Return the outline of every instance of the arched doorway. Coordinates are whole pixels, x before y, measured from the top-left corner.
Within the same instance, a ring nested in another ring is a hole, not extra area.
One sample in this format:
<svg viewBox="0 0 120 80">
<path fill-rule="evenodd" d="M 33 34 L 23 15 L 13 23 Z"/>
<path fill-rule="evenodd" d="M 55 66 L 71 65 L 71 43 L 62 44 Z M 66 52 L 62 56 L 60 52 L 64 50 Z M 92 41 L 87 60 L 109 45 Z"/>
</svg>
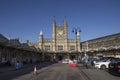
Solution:
<svg viewBox="0 0 120 80">
<path fill-rule="evenodd" d="M 70 59 L 72 60 L 76 58 L 76 55 L 70 55 Z"/>
<path fill-rule="evenodd" d="M 63 56 L 64 58 L 63 54 L 58 54 L 57 57 L 58 60 L 63 60 Z"/>
</svg>

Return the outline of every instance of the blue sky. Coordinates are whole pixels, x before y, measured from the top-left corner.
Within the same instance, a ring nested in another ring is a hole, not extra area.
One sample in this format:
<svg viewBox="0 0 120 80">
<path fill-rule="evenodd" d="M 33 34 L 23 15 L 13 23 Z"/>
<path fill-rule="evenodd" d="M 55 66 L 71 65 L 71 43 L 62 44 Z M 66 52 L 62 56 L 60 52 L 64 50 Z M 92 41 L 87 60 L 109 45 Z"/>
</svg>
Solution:
<svg viewBox="0 0 120 80">
<path fill-rule="evenodd" d="M 52 26 L 53 16 L 55 16 L 58 25 L 63 25 L 63 21 L 65 16 L 68 23 L 68 36 L 70 39 L 74 39 L 75 38 L 75 34 L 72 33 L 72 29 L 75 28 L 80 28 L 82 32 L 81 33 L 81 41 L 84 41 L 109 35 L 113 34 L 118 33 L 120 32 L 120 0 L 0 0 L 0 33 L 7 37 L 16 38 L 18 37 L 19 38 L 21 42 L 26 42 L 24 41 L 28 40 L 31 42 L 38 42 L 39 40 L 39 34 L 42 29 L 43 33 L 43 34 L 45 38 L 51 38 L 52 36 Z"/>
</svg>

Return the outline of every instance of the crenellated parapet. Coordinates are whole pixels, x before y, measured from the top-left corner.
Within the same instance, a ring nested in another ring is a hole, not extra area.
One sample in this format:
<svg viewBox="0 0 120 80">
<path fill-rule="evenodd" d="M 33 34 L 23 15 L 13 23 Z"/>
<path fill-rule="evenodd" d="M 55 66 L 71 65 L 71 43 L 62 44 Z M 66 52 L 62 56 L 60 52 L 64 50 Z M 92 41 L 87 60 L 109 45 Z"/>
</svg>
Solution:
<svg viewBox="0 0 120 80">
<path fill-rule="evenodd" d="M 76 40 L 74 39 L 69 39 L 68 42 L 71 43 L 76 43 Z"/>
<path fill-rule="evenodd" d="M 43 43 L 52 43 L 52 39 L 44 39 Z"/>
</svg>

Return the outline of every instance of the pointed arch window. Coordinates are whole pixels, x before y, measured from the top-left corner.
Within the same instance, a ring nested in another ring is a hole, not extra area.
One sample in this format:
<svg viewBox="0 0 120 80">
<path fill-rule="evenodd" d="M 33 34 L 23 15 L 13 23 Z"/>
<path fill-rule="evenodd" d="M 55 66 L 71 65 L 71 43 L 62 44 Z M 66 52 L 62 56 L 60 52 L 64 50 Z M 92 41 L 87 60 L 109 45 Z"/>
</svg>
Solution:
<svg viewBox="0 0 120 80">
<path fill-rule="evenodd" d="M 58 45 L 58 51 L 63 51 L 63 46 L 62 45 Z"/>
<path fill-rule="evenodd" d="M 45 51 L 50 51 L 50 45 L 45 45 Z"/>
<path fill-rule="evenodd" d="M 70 46 L 70 51 L 74 51 L 75 50 L 75 46 Z"/>
</svg>

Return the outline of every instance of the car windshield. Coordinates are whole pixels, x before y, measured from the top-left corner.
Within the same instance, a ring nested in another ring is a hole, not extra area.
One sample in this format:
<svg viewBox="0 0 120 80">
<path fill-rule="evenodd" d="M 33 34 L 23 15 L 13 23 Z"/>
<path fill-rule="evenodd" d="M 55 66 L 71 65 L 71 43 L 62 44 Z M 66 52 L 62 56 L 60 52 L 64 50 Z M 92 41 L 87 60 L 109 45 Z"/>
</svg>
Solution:
<svg viewBox="0 0 120 80">
<path fill-rule="evenodd" d="M 119 58 L 115 58 L 111 60 L 111 63 L 115 63 L 120 62 L 120 59 Z"/>
<path fill-rule="evenodd" d="M 100 60 L 100 62 L 106 62 L 111 60 L 109 59 L 103 59 L 105 60 Z"/>
</svg>

